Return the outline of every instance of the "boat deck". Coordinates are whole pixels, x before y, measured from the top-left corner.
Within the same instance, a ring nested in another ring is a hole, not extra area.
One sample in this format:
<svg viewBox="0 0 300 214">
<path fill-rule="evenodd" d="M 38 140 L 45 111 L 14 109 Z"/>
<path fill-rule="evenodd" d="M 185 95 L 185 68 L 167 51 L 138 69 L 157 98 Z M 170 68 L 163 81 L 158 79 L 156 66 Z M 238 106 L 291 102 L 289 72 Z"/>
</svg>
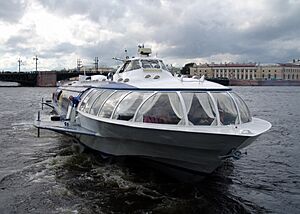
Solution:
<svg viewBox="0 0 300 214">
<path fill-rule="evenodd" d="M 36 128 L 41 129 L 45 129 L 55 131 L 59 133 L 80 134 L 81 134 L 93 136 L 100 136 L 97 133 L 84 128 L 78 125 L 74 124 L 67 120 L 53 121 L 51 120 L 51 116 L 47 114 L 41 114 L 40 118 L 33 122 L 35 123 L 33 124 Z"/>
</svg>

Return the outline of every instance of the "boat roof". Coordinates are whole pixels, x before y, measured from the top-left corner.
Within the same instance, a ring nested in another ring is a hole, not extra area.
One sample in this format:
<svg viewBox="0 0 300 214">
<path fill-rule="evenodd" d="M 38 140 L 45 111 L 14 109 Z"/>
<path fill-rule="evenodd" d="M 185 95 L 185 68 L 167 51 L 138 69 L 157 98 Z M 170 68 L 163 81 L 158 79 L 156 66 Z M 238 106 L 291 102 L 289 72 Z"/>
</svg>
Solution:
<svg viewBox="0 0 300 214">
<path fill-rule="evenodd" d="M 101 75 L 97 75 L 97 78 L 89 78 L 89 80 L 80 81 L 81 80 L 64 85 L 64 86 L 79 87 L 88 87 L 108 89 L 123 90 L 144 90 L 167 91 L 229 91 L 232 89 L 217 83 L 205 80 L 204 76 L 200 78 L 199 76 L 197 77 L 189 78 L 184 76 L 178 77 L 179 76 L 174 76 L 169 72 L 164 64 L 162 59 L 155 57 L 141 55 L 136 57 L 124 59 L 122 65 L 118 69 L 113 76 L 113 80 L 109 80 L 105 76 Z"/>
<path fill-rule="evenodd" d="M 104 89 L 127 90 L 143 90 L 166 91 L 229 91 L 232 89 L 230 88 L 207 80 L 201 81 L 197 79 L 188 78 L 176 79 L 175 80 L 175 76 L 174 79 L 168 80 L 154 81 L 150 80 L 149 82 L 137 82 L 129 83 L 131 82 L 126 83 L 113 81 L 103 81 L 99 82 L 93 81 L 88 82 L 88 81 L 80 83 L 81 82 L 74 82 L 70 85 L 63 85 L 71 90 L 75 87 L 80 90 L 87 88 L 100 88 Z"/>
</svg>

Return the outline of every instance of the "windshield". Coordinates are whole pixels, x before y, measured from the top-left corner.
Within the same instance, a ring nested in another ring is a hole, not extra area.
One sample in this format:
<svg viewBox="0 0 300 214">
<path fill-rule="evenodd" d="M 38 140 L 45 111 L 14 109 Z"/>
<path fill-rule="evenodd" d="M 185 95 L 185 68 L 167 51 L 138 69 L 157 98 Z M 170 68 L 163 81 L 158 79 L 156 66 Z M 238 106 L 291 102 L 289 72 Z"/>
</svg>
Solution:
<svg viewBox="0 0 300 214">
<path fill-rule="evenodd" d="M 139 60 L 132 60 L 127 67 L 126 66 L 125 72 L 128 71 L 139 69 L 141 68 L 139 62 Z"/>
<path fill-rule="evenodd" d="M 142 64 L 142 67 L 145 68 L 152 68 L 159 69 L 160 67 L 158 60 L 141 60 Z"/>
<path fill-rule="evenodd" d="M 125 63 L 120 70 L 119 73 L 128 72 L 126 71 L 136 70 L 141 68 L 139 61 L 140 60 L 133 60 L 129 61 L 125 62 Z"/>
<path fill-rule="evenodd" d="M 164 61 L 160 60 L 161 68 L 164 70 L 168 70 L 166 66 L 163 62 Z"/>
</svg>

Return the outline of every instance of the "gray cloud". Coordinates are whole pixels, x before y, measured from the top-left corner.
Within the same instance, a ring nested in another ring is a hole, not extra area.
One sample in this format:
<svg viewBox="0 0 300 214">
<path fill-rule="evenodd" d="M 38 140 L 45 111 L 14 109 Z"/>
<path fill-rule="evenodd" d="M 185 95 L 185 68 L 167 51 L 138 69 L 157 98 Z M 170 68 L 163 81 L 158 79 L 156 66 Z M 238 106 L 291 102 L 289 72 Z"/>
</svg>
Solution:
<svg viewBox="0 0 300 214">
<path fill-rule="evenodd" d="M 127 10 L 127 5 L 131 3 L 124 1 L 110 1 L 100 0 L 96 1 L 96 0 L 92 1 L 78 0 L 67 0 L 63 1 L 59 0 L 38 0 L 45 8 L 62 16 L 66 16 L 78 14 L 88 16 L 92 20 L 96 22 L 102 19 L 107 21 L 112 20 L 119 19 L 117 18 L 123 17 Z"/>
<path fill-rule="evenodd" d="M 72 53 L 77 52 L 77 50 L 79 47 L 68 42 L 65 42 L 57 44 L 55 46 L 47 49 L 45 49 L 39 52 L 39 55 L 44 58 L 58 58 Z"/>
<path fill-rule="evenodd" d="M 19 0 L 14 0 L 10 1 L 0 1 L 0 20 L 8 22 L 17 22 L 23 15 L 25 11 L 26 5 L 25 1 Z"/>
<path fill-rule="evenodd" d="M 222 23 L 218 17 L 199 17 L 198 14 L 185 17 L 181 24 L 171 25 L 169 29 L 160 30 L 159 35 L 153 35 L 157 41 L 163 42 L 166 41 L 172 46 L 177 46 L 173 49 L 167 50 L 163 55 L 173 55 L 173 57 L 184 58 L 208 57 L 215 54 L 222 53 L 227 53 L 235 55 L 240 55 L 242 59 L 250 61 L 265 62 L 270 62 L 288 60 L 300 55 L 299 49 L 300 45 L 300 41 L 297 36 L 300 32 L 300 3 L 290 3 L 286 1 L 267 1 L 265 5 L 271 5 L 270 8 L 266 7 L 261 13 L 261 21 L 245 30 L 241 30 L 237 28 L 232 20 L 222 16 L 220 12 Z M 295 39 L 295 47 L 282 50 L 280 44 Z M 264 16 L 265 12 L 269 15 Z M 254 20 L 249 19 L 250 22 Z M 240 17 L 234 17 L 237 19 Z"/>
<path fill-rule="evenodd" d="M 236 56 L 239 60 L 257 62 L 282 62 L 300 57 L 300 1 L 291 0 L 232 1 L 227 0 L 221 1 L 213 0 L 209 1 L 157 0 L 128 1 L 122 0 L 114 0 L 110 1 L 100 0 L 87 1 L 83 0 L 68 0 L 64 1 L 56 0 L 36 0 L 50 13 L 67 19 L 70 15 L 80 15 L 95 24 L 95 31 L 99 31 L 98 36 L 101 37 L 100 30 L 105 30 L 118 34 L 118 36 L 106 39 L 97 40 L 95 36 L 87 37 L 83 42 L 74 44 L 70 41 L 64 41 L 41 50 L 39 54 L 45 58 L 59 58 L 72 53 L 91 61 L 98 55 L 100 61 L 108 65 L 112 62 L 111 57 L 124 57 L 124 49 L 128 50 L 129 55 L 134 55 L 138 44 L 157 44 L 162 50 L 153 50 L 154 54 L 158 51 L 160 56 L 176 59 L 211 58 L 212 56 L 226 54 Z M 27 50 L 21 44 L 31 43 L 30 37 L 36 36 L 34 27 L 27 32 L 10 37 L 5 44 L 10 51 L 23 52 L 27 54 L 34 48 Z M 0 3 L 8 10 L 15 5 L 20 8 L 17 14 L 21 14 L 23 8 L 16 3 Z M 10 20 L 8 15 L 2 15 L 4 10 L 0 7 L 0 18 Z M 78 30 L 74 35 L 79 39 L 82 32 Z"/>
<path fill-rule="evenodd" d="M 4 46 L 6 50 L 6 52 L 8 52 L 12 53 L 17 56 L 23 55 L 27 56 L 28 55 L 32 55 L 32 50 L 33 49 L 26 47 L 30 45 L 31 41 L 35 34 L 35 29 L 33 25 L 32 28 L 25 28 L 18 30 L 16 34 L 11 36 L 5 43 Z"/>
</svg>

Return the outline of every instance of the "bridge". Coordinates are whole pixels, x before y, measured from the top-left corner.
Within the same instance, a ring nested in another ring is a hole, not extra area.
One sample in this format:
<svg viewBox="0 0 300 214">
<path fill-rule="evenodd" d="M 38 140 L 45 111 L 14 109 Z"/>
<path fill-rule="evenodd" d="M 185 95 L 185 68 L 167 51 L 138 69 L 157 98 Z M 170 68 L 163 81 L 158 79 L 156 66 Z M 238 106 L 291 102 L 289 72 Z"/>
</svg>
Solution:
<svg viewBox="0 0 300 214">
<path fill-rule="evenodd" d="M 80 75 L 84 75 L 84 72 L 76 72 L 48 71 L 40 71 L 38 72 L 0 72 L 0 81 L 12 82 L 16 82 L 20 84 L 22 86 L 27 86 L 32 87 L 36 86 L 47 87 L 56 86 L 57 81 L 66 80 L 70 78 L 79 76 Z M 230 84 L 229 79 L 223 78 L 207 78 L 207 80 L 221 84 L 227 86 Z M 85 74 L 89 76 L 92 75 L 98 74 L 100 73 L 90 72 L 85 72 Z M 104 75 L 108 75 L 106 71 Z"/>
<path fill-rule="evenodd" d="M 84 72 L 71 72 L 51 71 L 40 71 L 36 72 L 0 72 L 0 81 L 10 82 L 14 82 L 18 83 L 22 86 L 28 86 L 32 87 L 37 86 L 56 86 L 57 81 L 65 80 L 70 78 L 79 76 L 80 75 L 84 75 Z M 92 72 L 85 72 L 86 75 L 94 75 L 98 73 Z"/>
</svg>

